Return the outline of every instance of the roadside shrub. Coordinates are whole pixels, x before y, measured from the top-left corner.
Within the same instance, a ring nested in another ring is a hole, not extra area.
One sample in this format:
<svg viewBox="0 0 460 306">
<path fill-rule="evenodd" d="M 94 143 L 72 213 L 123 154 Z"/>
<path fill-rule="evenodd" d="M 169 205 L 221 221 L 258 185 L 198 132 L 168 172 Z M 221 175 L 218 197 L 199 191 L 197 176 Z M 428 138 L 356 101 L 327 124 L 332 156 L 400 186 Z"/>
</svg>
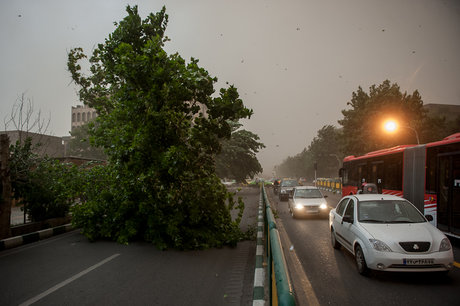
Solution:
<svg viewBox="0 0 460 306">
<path fill-rule="evenodd" d="M 30 217 L 32 221 L 41 221 L 52 218 L 64 217 L 68 214 L 70 206 L 75 198 L 77 193 L 76 186 L 76 181 L 78 177 L 78 170 L 76 166 L 71 164 L 65 164 L 55 160 L 45 159 L 38 163 L 35 169 L 30 172 L 30 177 L 29 184 L 23 190 L 21 202 L 25 204 L 25 208 L 26 212 Z"/>
<path fill-rule="evenodd" d="M 26 212 L 33 221 L 42 221 L 47 219 L 66 216 L 69 211 L 70 206 L 78 195 L 79 182 L 78 184 L 79 170 L 75 165 L 62 163 L 56 160 L 48 158 L 39 158 L 33 151 L 33 147 L 30 138 L 26 138 L 22 143 L 18 141 L 10 147 L 10 160 L 11 178 L 14 197 L 19 203 L 23 205 Z"/>
</svg>

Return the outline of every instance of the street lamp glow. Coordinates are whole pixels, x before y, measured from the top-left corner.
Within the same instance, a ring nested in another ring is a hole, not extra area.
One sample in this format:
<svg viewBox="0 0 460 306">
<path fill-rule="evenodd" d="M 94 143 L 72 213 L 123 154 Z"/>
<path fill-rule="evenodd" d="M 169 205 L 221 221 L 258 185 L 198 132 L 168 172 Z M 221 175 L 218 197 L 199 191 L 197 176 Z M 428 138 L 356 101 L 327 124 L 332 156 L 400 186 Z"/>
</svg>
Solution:
<svg viewBox="0 0 460 306">
<path fill-rule="evenodd" d="M 395 132 L 398 126 L 396 122 L 392 120 L 391 120 L 384 122 L 384 129 L 388 132 Z"/>
<path fill-rule="evenodd" d="M 396 130 L 400 127 L 409 129 L 413 131 L 416 137 L 417 143 L 417 144 L 421 144 L 420 143 L 417 131 L 413 128 L 407 125 L 403 125 L 399 126 L 397 122 L 398 121 L 391 120 L 389 120 L 384 123 L 384 130 L 387 132 L 391 133 L 396 132 Z"/>
</svg>

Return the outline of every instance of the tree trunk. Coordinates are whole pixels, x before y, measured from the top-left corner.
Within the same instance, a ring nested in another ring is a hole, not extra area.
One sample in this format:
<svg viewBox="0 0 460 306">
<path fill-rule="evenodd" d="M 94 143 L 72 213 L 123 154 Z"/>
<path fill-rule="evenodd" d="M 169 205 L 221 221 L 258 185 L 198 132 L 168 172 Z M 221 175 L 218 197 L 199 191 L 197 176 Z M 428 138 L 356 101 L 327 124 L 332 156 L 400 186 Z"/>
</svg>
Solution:
<svg viewBox="0 0 460 306">
<path fill-rule="evenodd" d="M 9 137 L 5 134 L 0 134 L 0 169 L 1 181 L 0 216 L 0 239 L 7 238 L 11 236 L 10 222 L 11 214 L 11 197 L 12 191 L 10 178 L 10 174 L 8 162 L 9 156 Z"/>
</svg>

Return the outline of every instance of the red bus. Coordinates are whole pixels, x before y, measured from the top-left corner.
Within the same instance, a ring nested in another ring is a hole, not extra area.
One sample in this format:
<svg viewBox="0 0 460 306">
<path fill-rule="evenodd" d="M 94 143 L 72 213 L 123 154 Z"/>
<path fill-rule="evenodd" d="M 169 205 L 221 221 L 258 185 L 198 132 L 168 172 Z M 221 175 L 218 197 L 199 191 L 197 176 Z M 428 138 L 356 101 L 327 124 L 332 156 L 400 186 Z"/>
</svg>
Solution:
<svg viewBox="0 0 460 306">
<path fill-rule="evenodd" d="M 380 193 L 400 196 L 409 200 L 425 215 L 431 215 L 433 219 L 432 223 L 447 234 L 460 236 L 460 133 L 456 133 L 440 141 L 419 145 L 404 145 L 368 153 L 362 156 L 349 156 L 344 158 L 343 166 L 340 170 L 340 176 L 342 180 L 342 196 L 356 193 L 363 182 L 376 184 Z"/>
</svg>

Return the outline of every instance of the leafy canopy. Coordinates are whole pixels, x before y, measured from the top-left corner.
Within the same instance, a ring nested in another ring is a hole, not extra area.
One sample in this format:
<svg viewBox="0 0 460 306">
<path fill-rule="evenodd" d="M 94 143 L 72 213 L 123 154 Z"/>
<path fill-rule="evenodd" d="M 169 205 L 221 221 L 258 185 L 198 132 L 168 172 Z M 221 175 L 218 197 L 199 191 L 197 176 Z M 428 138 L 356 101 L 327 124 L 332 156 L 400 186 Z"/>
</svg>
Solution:
<svg viewBox="0 0 460 306">
<path fill-rule="evenodd" d="M 262 172 L 263 170 L 256 156 L 256 154 L 260 149 L 266 147 L 259 141 L 259 137 L 255 134 L 249 131 L 239 128 L 243 125 L 235 122 L 231 123 L 232 129 L 231 139 L 223 139 L 221 153 L 216 158 L 216 171 L 219 177 L 224 178 L 229 178 L 234 179 L 239 182 L 243 182 L 248 177 L 252 178 L 256 174 Z"/>
<path fill-rule="evenodd" d="M 389 80 L 385 80 L 381 85 L 372 85 L 367 94 L 360 86 L 357 91 L 352 93 L 352 99 L 347 103 L 352 109 L 342 110 L 343 118 L 337 122 L 343 126 L 343 132 L 345 143 L 344 151 L 350 155 L 359 155 L 376 150 L 401 144 L 416 143 L 416 138 L 413 131 L 409 129 L 403 129 L 398 133 L 391 136 L 385 133 L 382 128 L 384 121 L 390 118 L 397 120 L 400 125 L 409 127 L 419 130 L 426 116 L 426 112 L 423 108 L 423 102 L 418 91 L 414 91 L 411 95 L 400 91 L 400 87 L 396 83 L 392 84 Z"/>
<path fill-rule="evenodd" d="M 80 86 L 80 99 L 87 105 L 96 109 L 99 115 L 92 131 L 95 143 L 103 148 L 109 162 L 105 170 L 93 169 L 101 175 L 100 183 L 93 187 L 101 189 L 96 193 L 88 191 L 86 201 L 74 209 L 74 221 L 90 239 L 105 237 L 125 243 L 132 239 L 139 238 L 152 242 L 159 247 L 196 248 L 234 244 L 240 236 L 238 225 L 241 216 L 233 221 L 229 213 L 236 203 L 215 174 L 214 157 L 221 151 L 220 140 L 231 136 L 231 128 L 228 122 L 250 117 L 253 111 L 245 108 L 234 85 L 220 90 L 218 96 L 213 96 L 216 79 L 198 65 L 198 60 L 192 58 L 188 64 L 177 53 L 169 55 L 162 49 L 168 39 L 165 35 L 168 18 L 165 8 L 141 21 L 137 7 L 127 6 L 127 15 L 107 39 L 95 49 L 90 59 L 90 74 L 86 77 L 82 72 L 80 63 L 86 56 L 81 48 L 74 49 L 69 53 L 68 68 L 75 83 Z M 240 198 L 237 205 L 242 209 L 243 204 Z"/>
</svg>

